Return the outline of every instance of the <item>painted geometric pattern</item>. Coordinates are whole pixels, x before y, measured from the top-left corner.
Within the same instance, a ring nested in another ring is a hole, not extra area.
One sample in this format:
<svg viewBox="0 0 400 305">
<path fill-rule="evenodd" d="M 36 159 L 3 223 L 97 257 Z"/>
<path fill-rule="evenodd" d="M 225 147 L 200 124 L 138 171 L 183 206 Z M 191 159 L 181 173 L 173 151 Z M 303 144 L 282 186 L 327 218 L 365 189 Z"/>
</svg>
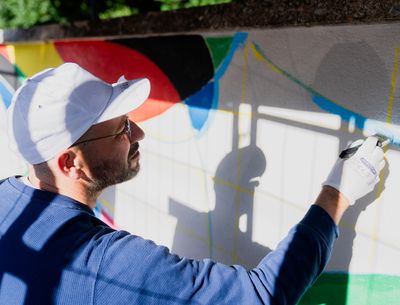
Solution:
<svg viewBox="0 0 400 305">
<path fill-rule="evenodd" d="M 377 133 L 392 138 L 394 142 L 384 154 L 389 164 L 381 176 L 381 181 L 373 193 L 348 209 L 340 225 L 341 233 L 325 272 L 301 300 L 302 305 L 344 305 L 399 304 L 400 268 L 396 261 L 400 253 L 400 244 L 397 237 L 400 227 L 397 217 L 400 208 L 395 199 L 400 197 L 396 167 L 400 164 L 399 101 L 398 68 L 400 44 L 398 36 L 399 25 L 363 26 L 268 30 L 207 35 L 193 34 L 133 38 L 91 39 L 0 45 L 0 95 L 3 102 L 0 125 L 4 125 L 5 110 L 10 104 L 14 90 L 28 77 L 45 68 L 56 66 L 64 62 L 76 62 L 106 82 L 115 82 L 123 73 L 127 79 L 145 77 L 150 79 L 152 89 L 149 99 L 138 109 L 128 115 L 142 125 L 147 135 L 143 142 L 142 173 L 134 180 L 106 190 L 99 200 L 96 212 L 107 223 L 166 245 L 179 254 L 194 258 L 210 257 L 226 264 L 240 263 L 251 269 L 271 249 L 302 216 L 317 195 L 321 183 L 340 152 L 350 142 L 368 134 Z"/>
</svg>

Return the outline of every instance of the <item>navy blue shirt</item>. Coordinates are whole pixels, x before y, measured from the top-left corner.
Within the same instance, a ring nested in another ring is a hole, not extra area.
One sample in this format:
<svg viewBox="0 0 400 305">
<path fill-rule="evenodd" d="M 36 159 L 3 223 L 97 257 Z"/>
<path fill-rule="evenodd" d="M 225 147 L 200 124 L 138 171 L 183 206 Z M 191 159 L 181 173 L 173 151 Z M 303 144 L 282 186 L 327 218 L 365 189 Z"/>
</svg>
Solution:
<svg viewBox="0 0 400 305">
<path fill-rule="evenodd" d="M 208 259 L 197 261 L 180 257 L 169 252 L 168 248 L 160 246 L 124 231 L 116 231 L 101 222 L 87 206 L 68 197 L 31 188 L 13 177 L 0 184 L 0 304 L 37 305 L 54 304 L 97 304 L 168 304 L 296 304 L 302 295 L 323 270 L 329 258 L 333 242 L 338 234 L 338 229 L 328 214 L 320 207 L 313 205 L 299 224 L 293 227 L 276 249 L 268 254 L 255 269 L 247 270 L 240 265 L 227 266 Z"/>
</svg>

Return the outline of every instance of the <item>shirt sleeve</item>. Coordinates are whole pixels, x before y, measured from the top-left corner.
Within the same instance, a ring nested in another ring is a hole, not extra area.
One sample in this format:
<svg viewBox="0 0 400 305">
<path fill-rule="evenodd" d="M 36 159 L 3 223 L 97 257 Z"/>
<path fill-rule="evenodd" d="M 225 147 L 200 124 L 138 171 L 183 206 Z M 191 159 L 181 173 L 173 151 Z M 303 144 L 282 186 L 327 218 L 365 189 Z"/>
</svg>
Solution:
<svg viewBox="0 0 400 305">
<path fill-rule="evenodd" d="M 239 265 L 227 266 L 208 259 L 197 261 L 184 258 L 171 254 L 166 247 L 158 246 L 152 242 L 119 230 L 112 234 L 102 258 L 93 291 L 94 304 L 236 304 L 264 304 L 285 305 L 296 304 L 307 288 L 314 282 L 325 266 L 329 258 L 333 242 L 338 234 L 338 229 L 328 214 L 321 208 L 314 205 L 310 209 L 300 223 L 293 227 L 288 234 L 279 244 L 276 250 L 272 251 L 261 261 L 257 267 L 249 271 Z"/>
</svg>

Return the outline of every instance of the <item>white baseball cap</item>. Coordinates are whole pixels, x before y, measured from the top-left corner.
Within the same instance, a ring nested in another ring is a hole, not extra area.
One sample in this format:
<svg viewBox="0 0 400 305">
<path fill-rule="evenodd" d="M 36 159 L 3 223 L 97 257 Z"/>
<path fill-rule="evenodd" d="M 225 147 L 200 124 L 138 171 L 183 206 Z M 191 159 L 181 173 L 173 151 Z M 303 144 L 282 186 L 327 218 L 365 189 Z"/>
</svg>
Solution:
<svg viewBox="0 0 400 305">
<path fill-rule="evenodd" d="M 11 105 L 7 110 L 8 122 L 8 132 L 12 149 L 18 153 L 30 164 L 37 164 L 50 160 L 58 153 L 69 147 L 83 135 L 92 125 L 106 121 L 128 113 L 138 107 L 148 98 L 150 91 L 150 83 L 148 79 L 144 78 L 132 80 L 126 80 L 123 76 L 118 82 L 111 85 L 93 75 L 75 63 L 65 63 L 56 68 L 47 69 L 29 78 L 14 94 Z"/>
</svg>

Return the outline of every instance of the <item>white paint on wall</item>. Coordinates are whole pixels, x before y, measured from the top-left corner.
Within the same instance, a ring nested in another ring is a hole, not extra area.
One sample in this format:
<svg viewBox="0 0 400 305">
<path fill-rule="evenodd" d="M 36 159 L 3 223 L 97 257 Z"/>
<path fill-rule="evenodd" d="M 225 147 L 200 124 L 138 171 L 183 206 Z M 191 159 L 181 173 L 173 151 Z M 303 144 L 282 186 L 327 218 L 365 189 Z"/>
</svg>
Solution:
<svg viewBox="0 0 400 305">
<path fill-rule="evenodd" d="M 0 164 L 0 179 L 2 179 L 13 175 L 22 174 L 26 173 L 26 167 L 24 163 L 10 148 L 7 132 L 7 117 L 5 105 L 2 101 L 0 95 L 0 149 L 1 153 Z"/>
</svg>

